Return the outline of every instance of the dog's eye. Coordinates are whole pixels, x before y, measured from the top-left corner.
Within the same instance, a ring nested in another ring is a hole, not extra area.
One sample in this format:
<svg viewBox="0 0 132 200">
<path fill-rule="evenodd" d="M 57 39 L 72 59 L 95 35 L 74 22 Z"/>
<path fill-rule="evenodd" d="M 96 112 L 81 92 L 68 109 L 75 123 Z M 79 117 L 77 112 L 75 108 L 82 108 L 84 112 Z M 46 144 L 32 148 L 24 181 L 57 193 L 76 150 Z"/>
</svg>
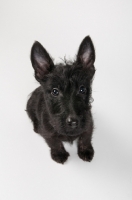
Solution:
<svg viewBox="0 0 132 200">
<path fill-rule="evenodd" d="M 59 94 L 59 90 L 57 88 L 53 88 L 51 94 L 54 96 L 58 96 Z"/>
<path fill-rule="evenodd" d="M 84 86 L 80 86 L 79 91 L 79 93 L 84 94 L 86 94 L 87 90 Z"/>
</svg>

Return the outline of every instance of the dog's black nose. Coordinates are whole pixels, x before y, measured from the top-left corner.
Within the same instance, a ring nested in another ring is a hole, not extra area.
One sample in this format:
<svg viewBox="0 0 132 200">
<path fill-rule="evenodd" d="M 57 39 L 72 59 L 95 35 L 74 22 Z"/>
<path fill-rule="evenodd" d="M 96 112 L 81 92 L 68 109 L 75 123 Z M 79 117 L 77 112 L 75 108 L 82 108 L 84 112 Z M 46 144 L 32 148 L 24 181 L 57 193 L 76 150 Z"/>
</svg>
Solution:
<svg viewBox="0 0 132 200">
<path fill-rule="evenodd" d="M 78 121 L 75 117 L 69 116 L 68 117 L 66 120 L 67 125 L 68 125 L 72 128 L 76 128 L 78 125 Z"/>
</svg>

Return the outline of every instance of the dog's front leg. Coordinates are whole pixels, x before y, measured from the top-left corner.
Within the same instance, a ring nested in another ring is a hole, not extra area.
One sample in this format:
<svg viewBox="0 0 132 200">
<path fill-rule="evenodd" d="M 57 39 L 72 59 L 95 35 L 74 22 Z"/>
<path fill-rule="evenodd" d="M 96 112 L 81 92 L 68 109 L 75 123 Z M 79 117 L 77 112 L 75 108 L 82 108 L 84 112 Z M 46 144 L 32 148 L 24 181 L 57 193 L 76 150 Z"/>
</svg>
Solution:
<svg viewBox="0 0 132 200">
<path fill-rule="evenodd" d="M 89 161 L 89 163 L 92 159 L 94 155 L 94 150 L 91 143 L 91 135 L 87 132 L 84 133 L 79 137 L 78 142 L 78 155 L 81 159 L 85 161 Z"/>
<path fill-rule="evenodd" d="M 51 138 L 47 138 L 45 139 L 48 145 L 51 149 L 51 156 L 53 160 L 59 163 L 62 163 L 63 164 L 67 159 L 69 155 L 69 154 L 65 149 L 61 141 L 62 140 L 57 139 L 59 138 L 52 137 Z"/>
</svg>

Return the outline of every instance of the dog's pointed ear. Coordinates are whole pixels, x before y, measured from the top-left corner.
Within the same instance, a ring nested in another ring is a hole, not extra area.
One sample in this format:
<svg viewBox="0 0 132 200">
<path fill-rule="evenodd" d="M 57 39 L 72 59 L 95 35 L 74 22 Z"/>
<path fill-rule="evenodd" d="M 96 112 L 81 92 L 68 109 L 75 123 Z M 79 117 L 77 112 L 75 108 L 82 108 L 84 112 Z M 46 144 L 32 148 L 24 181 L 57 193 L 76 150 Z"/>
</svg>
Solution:
<svg viewBox="0 0 132 200">
<path fill-rule="evenodd" d="M 31 59 L 32 65 L 35 71 L 35 78 L 40 82 L 42 79 L 43 81 L 44 76 L 48 74 L 52 70 L 54 66 L 53 62 L 48 53 L 40 43 L 36 41 L 33 45 L 31 49 Z"/>
<path fill-rule="evenodd" d="M 85 67 L 90 67 L 94 64 L 95 58 L 95 51 L 93 43 L 90 37 L 88 36 L 86 36 L 81 43 L 78 51 L 77 58 L 77 63 L 81 64 Z"/>
</svg>

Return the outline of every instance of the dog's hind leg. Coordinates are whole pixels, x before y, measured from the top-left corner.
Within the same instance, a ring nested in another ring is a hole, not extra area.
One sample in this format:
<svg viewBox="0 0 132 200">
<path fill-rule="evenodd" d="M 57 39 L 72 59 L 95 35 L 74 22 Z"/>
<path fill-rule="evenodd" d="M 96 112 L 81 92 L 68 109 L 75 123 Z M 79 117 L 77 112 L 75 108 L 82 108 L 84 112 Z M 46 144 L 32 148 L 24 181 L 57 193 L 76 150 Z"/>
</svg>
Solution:
<svg viewBox="0 0 132 200">
<path fill-rule="evenodd" d="M 34 130 L 37 134 L 39 131 L 39 123 L 37 117 L 35 113 L 35 111 L 32 107 L 32 99 L 30 98 L 27 103 L 27 107 L 26 110 L 29 117 L 32 121 Z"/>
<path fill-rule="evenodd" d="M 31 120 L 33 124 L 33 128 L 36 133 L 40 132 L 39 131 L 39 124 L 38 120 L 35 115 L 35 114 L 32 110 L 28 111 L 30 110 L 27 110 L 28 115 Z"/>
</svg>

